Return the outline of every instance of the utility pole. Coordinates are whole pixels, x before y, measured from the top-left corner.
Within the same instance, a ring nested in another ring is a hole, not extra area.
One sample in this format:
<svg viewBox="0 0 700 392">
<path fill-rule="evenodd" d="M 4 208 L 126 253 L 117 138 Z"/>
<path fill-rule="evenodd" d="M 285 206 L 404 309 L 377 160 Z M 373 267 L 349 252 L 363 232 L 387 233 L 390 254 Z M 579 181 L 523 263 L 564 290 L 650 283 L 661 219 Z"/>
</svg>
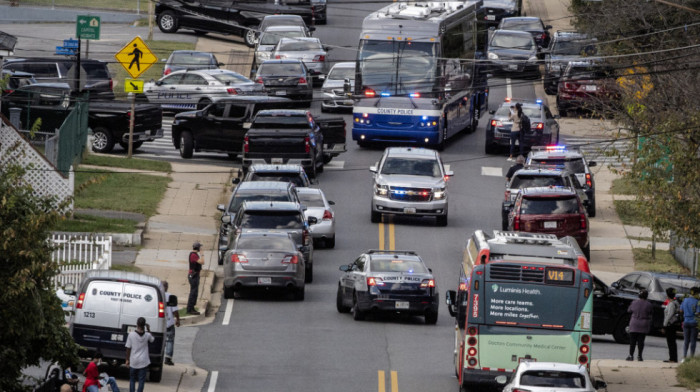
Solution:
<svg viewBox="0 0 700 392">
<path fill-rule="evenodd" d="M 148 4 L 148 25 L 149 29 L 148 38 L 146 38 L 150 41 L 153 40 L 154 18 L 154 8 L 153 1 L 149 1 Z"/>
</svg>

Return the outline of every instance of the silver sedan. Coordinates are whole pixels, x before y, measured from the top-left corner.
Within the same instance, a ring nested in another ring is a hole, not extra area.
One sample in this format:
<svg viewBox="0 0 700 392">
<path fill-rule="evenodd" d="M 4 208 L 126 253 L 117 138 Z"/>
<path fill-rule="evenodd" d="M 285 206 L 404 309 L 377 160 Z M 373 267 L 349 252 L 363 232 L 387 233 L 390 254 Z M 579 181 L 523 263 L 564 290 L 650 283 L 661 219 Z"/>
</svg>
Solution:
<svg viewBox="0 0 700 392">
<path fill-rule="evenodd" d="M 355 62 L 341 62 L 334 65 L 331 69 L 322 87 L 323 94 L 322 111 L 328 111 L 336 109 L 348 109 L 352 110 L 353 105 L 353 101 L 344 89 L 345 81 L 349 80 L 350 89 L 354 88 L 355 68 Z"/>
<path fill-rule="evenodd" d="M 160 104 L 163 109 L 187 110 L 202 108 L 212 102 L 214 98 L 241 95 L 265 95 L 263 86 L 254 82 L 242 75 L 229 70 L 217 69 L 206 69 L 204 70 L 186 70 L 173 72 L 157 81 L 151 81 L 144 84 L 144 92 L 149 102 Z"/>
<path fill-rule="evenodd" d="M 271 26 L 261 33 L 260 37 L 256 39 L 255 56 L 255 63 L 254 68 L 265 60 L 269 60 L 272 52 L 279 41 L 283 38 L 292 38 L 307 37 L 309 36 L 304 26 L 296 26 L 286 25 L 278 26 L 274 26 Z"/>
<path fill-rule="evenodd" d="M 273 52 L 271 58 L 276 59 L 285 59 L 302 60 L 314 77 L 315 82 L 324 80 L 328 72 L 327 51 L 318 38 L 310 37 L 305 38 L 284 38 L 280 39 Z"/>
<path fill-rule="evenodd" d="M 317 219 L 317 223 L 310 226 L 310 232 L 312 237 L 315 242 L 319 242 L 323 241 L 325 248 L 335 248 L 335 214 L 331 206 L 336 204 L 332 201 L 328 201 L 325 196 L 322 190 L 314 188 L 297 188 L 297 193 L 301 204 L 306 207 L 305 214 L 307 218 L 312 216 Z"/>
</svg>

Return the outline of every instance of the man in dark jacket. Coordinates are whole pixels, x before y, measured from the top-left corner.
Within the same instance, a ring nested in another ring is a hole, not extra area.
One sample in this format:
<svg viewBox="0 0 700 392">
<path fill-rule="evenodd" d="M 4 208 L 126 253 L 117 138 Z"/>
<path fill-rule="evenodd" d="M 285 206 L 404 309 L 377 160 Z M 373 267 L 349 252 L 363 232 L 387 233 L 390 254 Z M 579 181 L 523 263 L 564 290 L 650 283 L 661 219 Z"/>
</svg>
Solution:
<svg viewBox="0 0 700 392">
<path fill-rule="evenodd" d="M 636 345 L 638 348 L 638 360 L 643 362 L 643 353 L 645 337 L 650 332 L 653 312 L 653 306 L 648 300 L 648 290 L 641 290 L 639 294 L 639 298 L 631 303 L 628 309 L 628 313 L 631 313 L 629 328 L 630 341 L 629 356 L 625 359 L 632 362 Z"/>
</svg>

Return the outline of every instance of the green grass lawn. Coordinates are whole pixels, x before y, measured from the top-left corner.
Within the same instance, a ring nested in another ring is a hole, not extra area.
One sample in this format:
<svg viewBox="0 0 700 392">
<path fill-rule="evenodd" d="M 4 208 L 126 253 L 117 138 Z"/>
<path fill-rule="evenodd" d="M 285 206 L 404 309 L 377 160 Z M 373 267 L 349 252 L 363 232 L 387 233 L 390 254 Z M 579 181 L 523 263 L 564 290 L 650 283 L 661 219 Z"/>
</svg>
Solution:
<svg viewBox="0 0 700 392">
<path fill-rule="evenodd" d="M 614 205 L 618 215 L 623 224 L 637 226 L 648 226 L 648 218 L 639 206 L 641 202 L 633 200 L 614 200 Z"/>
<path fill-rule="evenodd" d="M 118 157 L 87 154 L 82 160 L 82 164 L 89 165 L 111 167 L 133 169 L 148 171 L 154 171 L 170 173 L 172 171 L 170 162 L 168 162 L 134 158 L 129 159 Z"/>
<path fill-rule="evenodd" d="M 677 371 L 678 380 L 682 386 L 687 388 L 693 390 L 700 387 L 700 357 L 693 357 L 686 360 L 678 366 Z"/>
<path fill-rule="evenodd" d="M 626 195 L 632 195 L 636 194 L 636 190 L 629 179 L 622 177 L 623 178 L 618 178 L 613 181 L 612 185 L 611 190 L 613 194 Z"/>
<path fill-rule="evenodd" d="M 104 233 L 133 233 L 138 222 L 132 220 L 108 218 L 82 214 L 74 214 L 72 218 L 67 218 L 59 222 L 57 226 L 54 230 L 58 231 L 75 232 Z"/>
<path fill-rule="evenodd" d="M 669 251 L 657 249 L 656 252 L 656 259 L 652 259 L 651 253 L 651 249 L 634 248 L 633 251 L 635 262 L 635 270 L 661 272 L 667 272 L 683 274 L 689 274 L 688 270 L 675 260 L 673 256 Z"/>
</svg>

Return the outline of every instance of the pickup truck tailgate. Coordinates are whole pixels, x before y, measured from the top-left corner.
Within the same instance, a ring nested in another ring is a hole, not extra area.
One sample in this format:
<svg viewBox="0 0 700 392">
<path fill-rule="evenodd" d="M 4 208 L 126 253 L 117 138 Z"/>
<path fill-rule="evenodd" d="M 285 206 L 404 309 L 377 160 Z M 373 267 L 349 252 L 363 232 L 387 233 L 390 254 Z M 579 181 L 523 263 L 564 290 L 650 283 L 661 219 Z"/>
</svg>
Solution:
<svg viewBox="0 0 700 392">
<path fill-rule="evenodd" d="M 343 117 L 319 116 L 315 116 L 316 121 L 320 128 L 323 135 L 324 144 L 329 145 L 340 143 L 346 143 L 346 124 Z"/>
<path fill-rule="evenodd" d="M 270 131 L 266 130 L 263 132 L 256 132 L 252 134 L 249 132 L 247 136 L 248 145 L 248 151 L 252 157 L 256 154 L 264 154 L 267 156 L 273 156 L 277 154 L 288 156 L 299 153 L 303 155 L 308 155 L 306 137 L 307 133 L 292 132 L 281 130 Z"/>
</svg>

